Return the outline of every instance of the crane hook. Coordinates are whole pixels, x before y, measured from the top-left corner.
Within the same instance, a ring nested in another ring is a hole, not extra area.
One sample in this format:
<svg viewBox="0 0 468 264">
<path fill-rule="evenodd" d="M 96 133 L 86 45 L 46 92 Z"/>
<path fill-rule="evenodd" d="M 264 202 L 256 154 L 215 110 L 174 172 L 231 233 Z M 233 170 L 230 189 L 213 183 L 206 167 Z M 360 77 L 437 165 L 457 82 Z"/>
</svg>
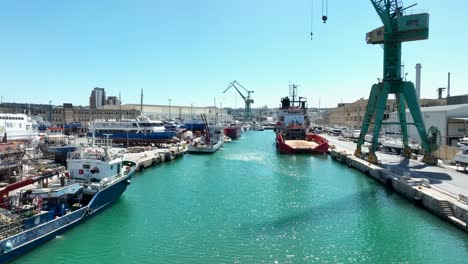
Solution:
<svg viewBox="0 0 468 264">
<path fill-rule="evenodd" d="M 325 15 L 323 16 L 322 17 L 323 23 L 326 23 L 327 19 L 328 19 L 326 15 Z"/>
<path fill-rule="evenodd" d="M 328 0 L 322 0 L 322 19 L 323 23 L 327 23 L 326 22 L 328 18 L 327 15 L 328 17 Z"/>
</svg>

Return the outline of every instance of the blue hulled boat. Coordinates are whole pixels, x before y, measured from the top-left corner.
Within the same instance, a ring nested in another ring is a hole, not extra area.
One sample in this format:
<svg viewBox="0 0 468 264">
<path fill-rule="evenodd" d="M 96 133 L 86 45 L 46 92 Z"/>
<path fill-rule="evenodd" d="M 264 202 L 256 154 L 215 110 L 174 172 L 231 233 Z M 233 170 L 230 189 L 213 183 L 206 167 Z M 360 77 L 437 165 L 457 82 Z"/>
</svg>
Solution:
<svg viewBox="0 0 468 264">
<path fill-rule="evenodd" d="M 120 143 L 136 144 L 147 143 L 162 143 L 171 141 L 176 136 L 176 132 L 166 130 L 163 122 L 156 120 L 151 120 L 147 117 L 141 116 L 136 119 L 123 119 L 119 121 L 113 120 L 97 120 L 90 123 L 89 136 L 93 136 L 100 138 L 105 138 L 105 134 L 109 134 L 113 142 Z"/>
</svg>

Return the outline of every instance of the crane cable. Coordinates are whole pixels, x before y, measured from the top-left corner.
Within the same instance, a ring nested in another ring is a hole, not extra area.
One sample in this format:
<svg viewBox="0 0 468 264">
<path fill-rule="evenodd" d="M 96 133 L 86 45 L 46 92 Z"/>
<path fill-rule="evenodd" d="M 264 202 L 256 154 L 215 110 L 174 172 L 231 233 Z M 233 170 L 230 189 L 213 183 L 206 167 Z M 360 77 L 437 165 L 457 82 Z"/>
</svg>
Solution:
<svg viewBox="0 0 468 264">
<path fill-rule="evenodd" d="M 326 22 L 328 18 L 328 0 L 322 0 L 322 19 L 323 23 L 327 23 Z"/>
<path fill-rule="evenodd" d="M 311 14 L 310 29 L 310 36 L 312 41 L 313 37 L 313 21 L 314 19 L 313 12 L 314 8 L 313 10 L 313 4 L 314 0 L 311 0 Z"/>
<path fill-rule="evenodd" d="M 328 0 L 322 0 L 322 20 L 325 24 L 328 19 Z M 311 41 L 313 38 L 313 26 L 314 14 L 313 16 L 314 11 L 313 4 L 314 0 L 311 0 L 311 18 L 310 27 L 310 31 Z"/>
</svg>

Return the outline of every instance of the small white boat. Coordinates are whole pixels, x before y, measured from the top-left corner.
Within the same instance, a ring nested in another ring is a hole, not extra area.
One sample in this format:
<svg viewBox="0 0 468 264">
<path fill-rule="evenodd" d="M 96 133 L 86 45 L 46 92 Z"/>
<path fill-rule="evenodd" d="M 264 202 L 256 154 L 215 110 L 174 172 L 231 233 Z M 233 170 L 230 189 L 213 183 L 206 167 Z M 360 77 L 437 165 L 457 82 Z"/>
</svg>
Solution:
<svg viewBox="0 0 468 264">
<path fill-rule="evenodd" d="M 223 128 L 219 126 L 209 126 L 207 122 L 204 113 L 201 116 L 205 123 L 205 129 L 202 136 L 196 138 L 189 144 L 187 148 L 187 152 L 192 153 L 213 153 L 220 149 L 224 142 L 224 137 Z"/>
<path fill-rule="evenodd" d="M 460 152 L 457 153 L 454 157 L 454 161 L 456 164 L 460 164 L 465 166 L 465 170 L 466 169 L 466 165 L 468 165 L 468 145 L 466 146 L 461 146 L 460 148 Z"/>
<path fill-rule="evenodd" d="M 255 125 L 253 128 L 254 131 L 264 131 L 264 127 L 261 125 Z"/>
<path fill-rule="evenodd" d="M 395 152 L 399 154 L 404 148 L 403 140 L 399 138 L 393 137 L 387 137 L 381 141 L 382 146 L 386 152 Z M 408 145 L 410 149 L 414 152 L 418 153 L 421 149 L 421 146 L 416 142 L 412 140 L 409 140 Z"/>
<path fill-rule="evenodd" d="M 65 195 L 74 195 L 82 191 L 83 191 L 83 186 L 78 183 L 72 183 L 67 185 L 65 184 L 65 180 L 62 180 L 62 182 L 54 182 L 50 183 L 47 187 L 40 188 L 40 187 L 32 189 L 31 190 L 31 196 L 34 197 L 39 196 L 43 199 L 50 198 L 56 198 L 61 197 Z"/>
<path fill-rule="evenodd" d="M 457 142 L 458 147 L 461 147 L 468 146 L 468 137 L 462 137 L 464 138 L 460 138 L 458 144 Z"/>
<path fill-rule="evenodd" d="M 225 135 L 224 136 L 224 143 L 231 143 L 232 141 L 233 140 L 229 137 Z"/>
<path fill-rule="evenodd" d="M 187 150 L 190 153 L 213 153 L 217 151 L 222 146 L 224 141 L 220 140 L 216 142 L 211 141 L 208 144 L 199 138 L 197 138 L 192 142 L 188 145 Z"/>
</svg>

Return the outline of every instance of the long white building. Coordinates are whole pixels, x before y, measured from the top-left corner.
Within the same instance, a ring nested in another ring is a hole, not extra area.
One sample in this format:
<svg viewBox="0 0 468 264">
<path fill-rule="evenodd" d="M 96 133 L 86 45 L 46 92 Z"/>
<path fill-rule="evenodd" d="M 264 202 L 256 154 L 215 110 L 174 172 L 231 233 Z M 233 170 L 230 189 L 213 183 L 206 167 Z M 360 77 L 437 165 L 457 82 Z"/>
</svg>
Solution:
<svg viewBox="0 0 468 264">
<path fill-rule="evenodd" d="M 445 145 L 456 146 L 458 139 L 468 134 L 468 104 L 460 104 L 456 105 L 450 105 L 427 107 L 422 107 L 421 110 L 426 128 L 426 132 L 432 125 L 436 127 L 440 130 L 442 138 L 442 144 Z M 408 129 L 408 136 L 416 141 L 420 141 L 420 138 L 415 126 L 409 124 Z M 397 125 L 382 126 L 385 131 L 395 133 L 400 133 L 402 129 Z M 398 121 L 398 116 L 397 112 L 392 112 L 386 122 L 394 122 Z M 406 112 L 407 123 L 412 123 L 413 121 L 408 109 Z"/>
</svg>

